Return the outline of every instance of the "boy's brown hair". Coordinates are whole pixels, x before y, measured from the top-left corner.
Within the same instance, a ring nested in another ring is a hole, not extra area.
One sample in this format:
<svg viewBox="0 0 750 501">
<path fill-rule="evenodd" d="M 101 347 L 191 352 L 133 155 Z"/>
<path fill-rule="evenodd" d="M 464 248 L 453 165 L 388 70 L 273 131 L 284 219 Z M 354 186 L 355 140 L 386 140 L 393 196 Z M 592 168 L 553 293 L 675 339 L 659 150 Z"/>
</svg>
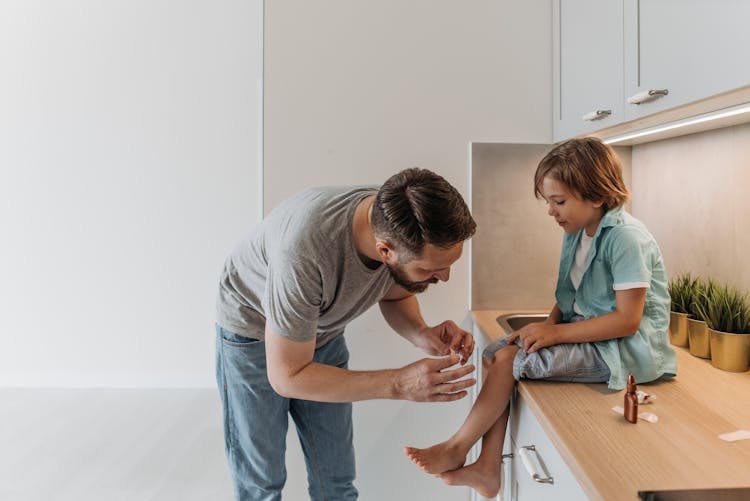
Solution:
<svg viewBox="0 0 750 501">
<path fill-rule="evenodd" d="M 534 178 L 534 191 L 537 198 L 543 198 L 541 190 L 543 180 L 548 176 L 564 184 L 583 199 L 596 202 L 602 202 L 606 211 L 626 203 L 630 195 L 622 176 L 621 164 L 613 149 L 596 138 L 588 137 L 568 140 L 552 149 L 539 163 Z"/>
<path fill-rule="evenodd" d="M 372 211 L 372 227 L 376 236 L 385 239 L 411 257 L 420 255 L 425 244 L 431 244 L 441 248 L 446 248 L 468 239 L 475 233 L 476 225 L 465 202 L 459 192 L 442 177 L 426 169 L 412 168 L 401 171 L 389 178 L 378 191 Z"/>
</svg>

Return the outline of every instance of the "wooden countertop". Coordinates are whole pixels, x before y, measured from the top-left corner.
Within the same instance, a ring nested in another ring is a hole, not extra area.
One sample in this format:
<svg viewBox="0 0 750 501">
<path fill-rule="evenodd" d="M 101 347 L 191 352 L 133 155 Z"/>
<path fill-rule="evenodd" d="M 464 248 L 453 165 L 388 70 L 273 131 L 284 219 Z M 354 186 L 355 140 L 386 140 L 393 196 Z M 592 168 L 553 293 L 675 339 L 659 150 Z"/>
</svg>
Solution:
<svg viewBox="0 0 750 501">
<path fill-rule="evenodd" d="M 714 368 L 709 361 L 692 356 L 686 348 L 674 347 L 677 354 L 678 377 L 638 386 L 644 391 L 657 397 L 654 403 L 640 406 L 640 412 L 652 412 L 660 418 L 656 424 L 640 420 L 635 426 L 610 409 L 623 403 L 624 391 L 611 391 L 603 384 L 564 383 L 523 380 L 518 383 L 518 392 L 529 406 L 590 499 L 635 501 L 639 490 L 750 487 L 750 439 L 728 442 L 719 439 L 718 435 L 742 429 L 750 431 L 750 372 L 732 373 Z M 472 311 L 474 320 L 489 341 L 505 334 L 494 319 L 510 311 Z"/>
</svg>

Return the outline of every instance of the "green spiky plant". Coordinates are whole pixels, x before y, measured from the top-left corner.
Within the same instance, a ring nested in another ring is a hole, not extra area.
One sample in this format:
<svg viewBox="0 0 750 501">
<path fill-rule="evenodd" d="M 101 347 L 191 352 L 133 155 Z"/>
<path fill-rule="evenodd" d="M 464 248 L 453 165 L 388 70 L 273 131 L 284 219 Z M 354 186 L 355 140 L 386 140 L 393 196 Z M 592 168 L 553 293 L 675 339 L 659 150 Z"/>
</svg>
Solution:
<svg viewBox="0 0 750 501">
<path fill-rule="evenodd" d="M 715 290 L 718 285 L 710 278 L 706 280 L 697 279 L 692 290 L 687 312 L 696 320 L 706 321 L 708 308 L 708 305 Z"/>
<path fill-rule="evenodd" d="M 698 279 L 692 276 L 691 272 L 687 272 L 679 275 L 668 283 L 668 290 L 671 300 L 671 311 L 678 313 L 689 313 L 689 308 L 693 290 Z"/>
<path fill-rule="evenodd" d="M 724 285 L 719 285 L 714 287 L 713 291 L 707 300 L 704 312 L 705 316 L 705 320 L 709 328 L 718 331 L 739 334 L 750 334 L 750 304 L 748 301 L 747 295 L 741 292 L 737 288 Z"/>
</svg>

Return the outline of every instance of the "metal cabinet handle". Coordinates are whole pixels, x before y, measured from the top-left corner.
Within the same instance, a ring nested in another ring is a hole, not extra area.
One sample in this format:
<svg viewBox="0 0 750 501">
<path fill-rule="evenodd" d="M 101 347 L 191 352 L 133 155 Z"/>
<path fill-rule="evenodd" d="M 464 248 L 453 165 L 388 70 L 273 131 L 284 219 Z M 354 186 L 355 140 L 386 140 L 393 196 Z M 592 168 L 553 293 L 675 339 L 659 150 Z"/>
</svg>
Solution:
<svg viewBox="0 0 750 501">
<path fill-rule="evenodd" d="M 518 452 L 527 471 L 535 482 L 550 484 L 554 484 L 554 479 L 549 474 L 539 460 L 533 461 L 531 457 L 531 452 L 534 452 L 535 456 L 539 456 L 534 445 L 530 445 L 528 446 L 524 446 L 519 448 Z M 535 463 L 541 467 L 543 475 L 537 472 Z"/>
<path fill-rule="evenodd" d="M 585 114 L 582 116 L 582 120 L 587 121 L 593 121 L 602 119 L 612 114 L 612 110 L 596 110 Z"/>
<path fill-rule="evenodd" d="M 668 95 L 669 91 L 668 89 L 652 89 L 647 91 L 643 91 L 635 94 L 632 96 L 628 97 L 627 102 L 631 104 L 635 104 L 637 105 L 657 99 L 664 96 Z"/>
</svg>

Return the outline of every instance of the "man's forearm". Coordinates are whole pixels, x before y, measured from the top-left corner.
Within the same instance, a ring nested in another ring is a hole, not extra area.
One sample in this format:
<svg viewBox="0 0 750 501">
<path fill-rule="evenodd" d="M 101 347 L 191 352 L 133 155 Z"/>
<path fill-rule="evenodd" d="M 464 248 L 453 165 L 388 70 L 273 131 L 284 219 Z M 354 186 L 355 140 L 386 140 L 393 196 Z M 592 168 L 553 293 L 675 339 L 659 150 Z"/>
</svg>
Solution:
<svg viewBox="0 0 750 501">
<path fill-rule="evenodd" d="M 405 298 L 397 300 L 384 300 L 379 303 L 380 308 L 383 316 L 391 328 L 404 338 L 416 345 L 416 341 L 419 335 L 420 330 L 428 326 L 421 315 L 418 301 L 416 297 L 412 295 Z"/>
<path fill-rule="evenodd" d="M 275 390 L 288 398 L 292 398 L 326 402 L 350 402 L 374 399 L 400 399 L 397 379 L 399 369 L 389 369 L 373 371 L 353 371 L 323 364 L 311 362 L 298 372 L 285 378 L 283 383 Z"/>
<path fill-rule="evenodd" d="M 402 399 L 418 401 L 452 401 L 467 395 L 466 388 L 474 384 L 474 380 L 460 380 L 474 369 L 471 365 L 449 369 L 459 361 L 458 356 L 422 359 L 400 368 L 371 371 L 353 371 L 314 362 L 315 338 L 305 341 L 293 341 L 278 335 L 267 324 L 265 342 L 268 379 L 274 390 L 284 397 L 327 402 L 349 402 L 371 399 Z"/>
</svg>

